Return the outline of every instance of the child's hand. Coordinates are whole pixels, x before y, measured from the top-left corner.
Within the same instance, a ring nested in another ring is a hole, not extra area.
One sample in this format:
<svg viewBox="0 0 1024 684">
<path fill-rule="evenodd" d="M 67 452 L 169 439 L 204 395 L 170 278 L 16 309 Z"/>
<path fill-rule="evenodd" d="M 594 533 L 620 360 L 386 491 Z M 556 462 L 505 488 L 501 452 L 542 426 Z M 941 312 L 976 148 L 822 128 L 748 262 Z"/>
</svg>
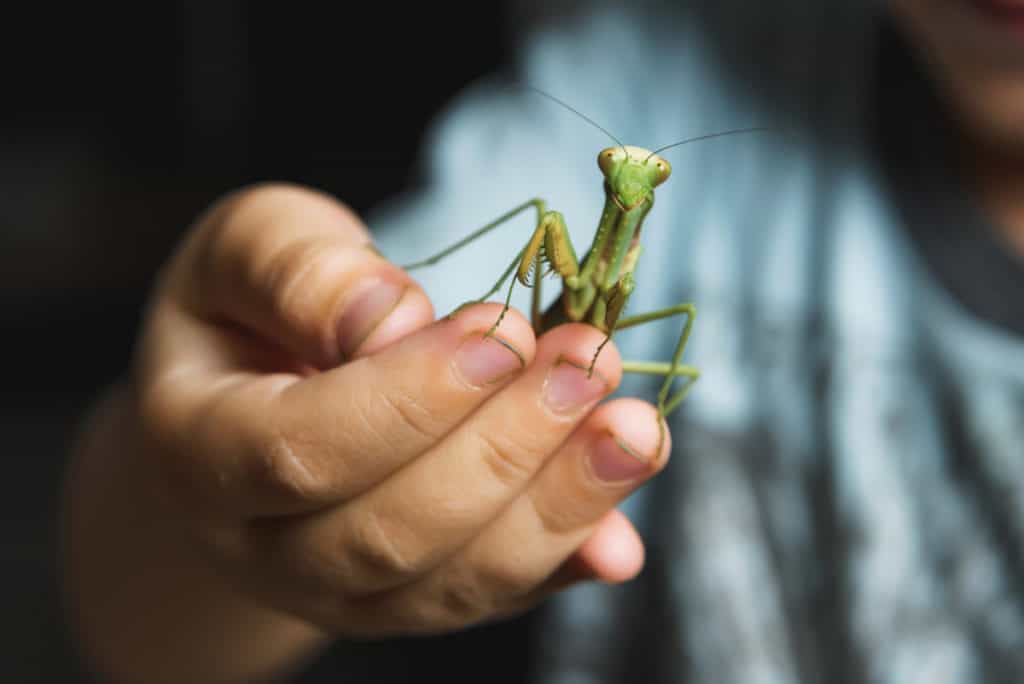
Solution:
<svg viewBox="0 0 1024 684">
<path fill-rule="evenodd" d="M 441 631 L 525 609 L 552 590 L 584 577 L 620 582 L 639 571 L 644 549 L 629 523 L 613 507 L 664 464 L 670 445 L 655 454 L 660 432 L 654 407 L 636 400 L 618 400 L 591 411 L 620 382 L 620 359 L 612 344 L 603 351 L 591 380 L 584 371 L 603 335 L 588 325 L 564 325 L 537 341 L 524 318 L 510 310 L 492 339 L 481 337 L 499 317 L 500 305 L 476 305 L 434 323 L 430 300 L 407 274 L 374 252 L 369 234 L 354 215 L 328 197 L 284 185 L 246 190 L 220 203 L 199 222 L 163 275 L 147 317 L 137 360 L 135 389 L 147 451 L 169 502 L 211 566 L 248 596 L 337 634 L 368 635 Z"/>
</svg>

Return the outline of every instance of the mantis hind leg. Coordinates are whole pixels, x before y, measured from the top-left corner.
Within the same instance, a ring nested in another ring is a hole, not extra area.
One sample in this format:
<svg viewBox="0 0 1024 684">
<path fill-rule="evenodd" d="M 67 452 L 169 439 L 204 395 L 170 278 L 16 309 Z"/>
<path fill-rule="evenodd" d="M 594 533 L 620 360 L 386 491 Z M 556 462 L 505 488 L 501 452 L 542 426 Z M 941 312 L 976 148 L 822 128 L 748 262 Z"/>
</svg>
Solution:
<svg viewBox="0 0 1024 684">
<path fill-rule="evenodd" d="M 694 304 L 686 303 L 648 313 L 621 319 L 615 325 L 616 331 L 626 328 L 679 315 L 686 315 L 687 319 L 676 345 L 671 362 L 656 362 L 628 361 L 623 363 L 624 372 L 665 376 L 657 398 L 657 408 L 660 416 L 665 417 L 672 413 L 684 399 L 700 375 L 700 370 L 680 363 L 691 332 L 696 313 Z M 686 378 L 683 386 L 669 396 L 677 376 Z"/>
</svg>

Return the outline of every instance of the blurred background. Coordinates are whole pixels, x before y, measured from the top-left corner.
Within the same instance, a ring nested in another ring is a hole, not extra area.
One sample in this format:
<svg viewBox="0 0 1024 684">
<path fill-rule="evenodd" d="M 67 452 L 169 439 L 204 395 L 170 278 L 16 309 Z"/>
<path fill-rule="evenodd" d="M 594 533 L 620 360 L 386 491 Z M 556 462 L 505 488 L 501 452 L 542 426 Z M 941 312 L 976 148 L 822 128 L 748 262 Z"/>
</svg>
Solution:
<svg viewBox="0 0 1024 684">
<path fill-rule="evenodd" d="M 4 618 L 0 623 L 0 682 L 62 682 L 80 679 L 62 618 L 56 568 L 56 516 L 62 472 L 77 423 L 98 392 L 126 370 L 139 314 L 155 272 L 195 216 L 224 192 L 255 180 L 282 179 L 311 185 L 335 194 L 361 213 L 417 182 L 418 145 L 426 127 L 454 91 L 500 65 L 511 40 L 498 4 L 470 3 L 460 7 L 457 16 L 402 9 L 400 17 L 394 5 L 335 3 L 333 12 L 300 4 L 149 2 L 114 11 L 84 3 L 58 7 L 16 3 L 5 8 L 0 25 L 0 327 L 6 366 L 0 386 L 0 417 L 9 494 L 2 499 Z"/>
</svg>

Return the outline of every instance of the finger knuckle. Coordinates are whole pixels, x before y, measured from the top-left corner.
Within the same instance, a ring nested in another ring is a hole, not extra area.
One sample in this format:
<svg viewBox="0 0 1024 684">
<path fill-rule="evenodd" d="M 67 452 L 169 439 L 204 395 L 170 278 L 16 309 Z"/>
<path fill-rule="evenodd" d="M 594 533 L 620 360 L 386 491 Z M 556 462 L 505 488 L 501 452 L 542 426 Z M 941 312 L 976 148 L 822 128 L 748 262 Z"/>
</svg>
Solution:
<svg viewBox="0 0 1024 684">
<path fill-rule="evenodd" d="M 588 508 L 572 505 L 572 502 L 577 498 L 569 494 L 564 499 L 552 500 L 548 497 L 541 497 L 532 492 L 529 499 L 542 529 L 544 533 L 555 536 L 567 534 L 577 529 L 586 522 L 583 511 L 590 512 Z"/>
<path fill-rule="evenodd" d="M 386 415 L 385 424 L 389 426 L 388 432 L 398 444 L 405 443 L 411 440 L 424 444 L 433 444 L 444 436 L 443 426 L 439 424 L 434 412 L 419 399 L 407 393 L 397 392 L 388 393 L 384 392 L 375 395 L 377 406 L 382 406 Z M 373 406 L 365 408 L 366 415 L 372 415 L 374 411 Z"/>
<path fill-rule="evenodd" d="M 308 447 L 300 440 L 275 432 L 258 451 L 258 457 L 252 460 L 252 476 L 266 489 L 273 493 L 276 497 L 300 502 L 319 502 L 325 500 L 330 494 L 329 484 L 324 476 L 315 469 L 307 455 Z"/>
<path fill-rule="evenodd" d="M 433 622 L 453 626 L 459 626 L 476 621 L 485 611 L 480 607 L 478 592 L 460 586 L 449 586 L 444 589 L 438 608 L 441 615 L 434 617 Z"/>
<path fill-rule="evenodd" d="M 454 625 L 464 625 L 478 620 L 489 613 L 493 602 L 491 597 L 481 584 L 478 577 L 474 574 L 463 571 L 454 571 L 448 573 L 445 577 L 441 588 L 438 602 L 442 615 L 439 619 Z"/>
<path fill-rule="evenodd" d="M 438 602 L 445 620 L 451 624 L 464 625 L 501 615 L 510 606 L 518 606 L 533 592 L 538 581 L 520 555 L 503 553 L 499 556 L 485 559 L 476 558 L 448 571 L 445 575 Z"/>
<path fill-rule="evenodd" d="M 530 569 L 529 554 L 518 553 L 514 554 L 505 553 L 500 556 L 480 563 L 477 569 L 477 583 L 485 589 L 487 597 L 491 597 L 491 603 L 496 606 L 531 590 L 538 580 Z"/>
<path fill-rule="evenodd" d="M 284 202 L 308 200 L 312 198 L 335 201 L 328 196 L 311 189 L 297 184 L 279 181 L 261 181 L 242 186 L 226 194 L 211 207 L 204 218 L 206 223 L 221 227 L 232 225 L 244 225 L 250 223 L 246 219 L 254 215 L 261 216 L 269 209 L 274 209 Z"/>
<path fill-rule="evenodd" d="M 205 235 L 205 246 L 200 259 L 201 272 L 211 277 L 226 268 L 238 273 L 239 277 L 251 277 L 261 271 L 261 266 L 274 256 L 281 242 L 280 231 L 272 230 L 275 220 L 290 197 L 303 195 L 308 192 L 296 186 L 268 183 L 242 188 L 227 196 L 212 207 L 201 222 L 201 233 Z"/>
<path fill-rule="evenodd" d="M 260 235 L 260 229 L 266 221 L 251 219 L 261 215 L 271 199 L 287 187 L 275 184 L 259 184 L 238 189 L 219 200 L 200 218 L 200 233 L 204 235 L 206 248 L 202 256 L 201 265 L 206 273 L 215 272 L 223 262 L 230 262 L 247 252 L 252 240 Z"/>
<path fill-rule="evenodd" d="M 358 568 L 358 573 L 362 578 L 362 591 L 376 591 L 402 582 L 420 572 L 425 563 L 426 551 L 422 546 L 416 544 L 405 525 L 392 516 L 379 512 L 368 512 L 361 515 L 344 542 L 346 555 L 352 559 Z"/>
<path fill-rule="evenodd" d="M 530 478 L 543 455 L 532 446 L 519 443 L 510 443 L 502 435 L 480 432 L 476 434 L 481 459 L 498 482 L 507 487 L 517 487 Z"/>
<path fill-rule="evenodd" d="M 266 249 L 266 255 L 255 260 L 250 278 L 259 290 L 267 293 L 272 312 L 281 320 L 300 326 L 305 324 L 321 300 L 325 287 L 337 281 L 339 269 L 333 268 L 332 250 L 322 250 L 320 245 L 310 242 L 297 242 L 282 246 L 272 246 Z M 326 337 L 326 328 L 319 333 Z"/>
</svg>

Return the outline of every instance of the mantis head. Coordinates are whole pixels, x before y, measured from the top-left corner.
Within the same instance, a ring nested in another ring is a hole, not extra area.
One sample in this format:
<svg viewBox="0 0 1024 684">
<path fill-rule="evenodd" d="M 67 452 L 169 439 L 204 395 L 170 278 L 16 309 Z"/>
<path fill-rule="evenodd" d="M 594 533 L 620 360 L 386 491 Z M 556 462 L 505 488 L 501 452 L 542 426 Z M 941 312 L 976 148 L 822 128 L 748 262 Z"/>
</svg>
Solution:
<svg viewBox="0 0 1024 684">
<path fill-rule="evenodd" d="M 640 147 L 625 145 L 607 129 L 561 100 L 537 88 L 528 85 L 527 88 L 567 109 L 604 133 L 617 143 L 617 147 L 604 148 L 598 155 L 598 164 L 615 201 L 623 211 L 629 211 L 640 205 L 653 193 L 653 189 L 668 179 L 671 172 L 671 165 L 658 154 L 662 151 L 696 141 L 736 134 L 768 130 L 763 127 L 735 129 L 691 137 L 660 147 L 653 151 Z"/>
<path fill-rule="evenodd" d="M 628 211 L 643 203 L 656 187 L 667 180 L 671 173 L 671 165 L 657 154 L 640 147 L 624 145 L 602 149 L 598 156 L 598 165 L 616 201 L 623 209 Z"/>
</svg>

